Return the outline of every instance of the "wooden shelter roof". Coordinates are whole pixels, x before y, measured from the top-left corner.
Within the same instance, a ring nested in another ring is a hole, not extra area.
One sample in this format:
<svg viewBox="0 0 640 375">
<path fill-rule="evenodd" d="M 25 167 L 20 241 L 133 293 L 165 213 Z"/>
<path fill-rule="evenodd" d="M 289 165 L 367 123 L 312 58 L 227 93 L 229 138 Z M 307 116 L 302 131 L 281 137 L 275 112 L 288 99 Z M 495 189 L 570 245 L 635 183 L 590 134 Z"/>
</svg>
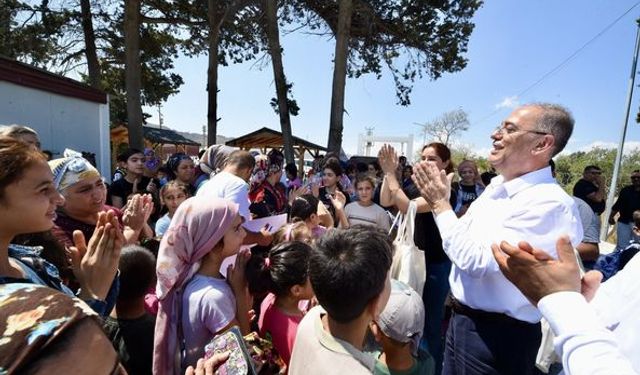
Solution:
<svg viewBox="0 0 640 375">
<path fill-rule="evenodd" d="M 258 148 L 283 148 L 283 137 L 282 133 L 266 127 L 262 127 L 262 128 L 226 142 L 226 145 L 245 149 Z M 293 146 L 296 148 L 303 148 L 316 151 L 327 151 L 326 147 L 318 145 L 300 138 L 293 136 Z"/>
<path fill-rule="evenodd" d="M 199 146 L 200 144 L 189 139 L 170 129 L 164 128 L 158 128 L 147 126 L 143 126 L 143 135 L 146 140 L 154 144 L 190 145 Z M 111 130 L 112 135 L 120 134 L 122 136 L 126 136 L 128 129 L 123 124 Z"/>
</svg>

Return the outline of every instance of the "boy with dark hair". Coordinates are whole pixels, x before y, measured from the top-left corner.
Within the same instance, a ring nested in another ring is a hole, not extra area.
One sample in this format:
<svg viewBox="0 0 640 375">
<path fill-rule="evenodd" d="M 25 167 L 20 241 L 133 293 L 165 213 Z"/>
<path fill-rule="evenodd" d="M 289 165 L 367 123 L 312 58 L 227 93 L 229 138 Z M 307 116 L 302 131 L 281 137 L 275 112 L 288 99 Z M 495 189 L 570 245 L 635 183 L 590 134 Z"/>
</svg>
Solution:
<svg viewBox="0 0 640 375">
<path fill-rule="evenodd" d="M 145 309 L 144 298 L 147 291 L 155 282 L 155 258 L 149 250 L 139 246 L 131 245 L 122 249 L 119 262 L 120 278 L 120 288 L 116 305 L 110 316 L 106 318 L 103 324 L 103 328 L 117 351 L 121 361 L 129 374 L 152 374 L 153 347 L 155 326 L 155 317 L 148 314 Z"/>
<path fill-rule="evenodd" d="M 299 325 L 290 365 L 289 373 L 293 375 L 300 374 L 310 375 L 331 373 L 340 374 L 371 374 L 375 366 L 375 359 L 363 352 L 363 343 L 369 324 L 379 316 L 388 301 L 390 293 L 390 285 L 389 272 L 392 254 L 391 244 L 386 233 L 372 227 L 357 225 L 348 229 L 337 229 L 329 232 L 319 240 L 311 254 L 309 264 L 309 277 L 320 305 L 310 310 Z"/>
</svg>

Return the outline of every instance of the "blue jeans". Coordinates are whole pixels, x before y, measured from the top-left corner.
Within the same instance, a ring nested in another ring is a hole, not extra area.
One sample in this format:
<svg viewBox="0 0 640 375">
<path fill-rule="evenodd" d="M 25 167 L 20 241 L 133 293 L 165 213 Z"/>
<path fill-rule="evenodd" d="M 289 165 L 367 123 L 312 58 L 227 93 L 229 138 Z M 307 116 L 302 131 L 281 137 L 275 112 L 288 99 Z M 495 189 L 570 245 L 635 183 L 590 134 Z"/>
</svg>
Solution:
<svg viewBox="0 0 640 375">
<path fill-rule="evenodd" d="M 625 249 L 629 244 L 631 240 L 635 237 L 632 230 L 632 224 L 623 223 L 618 221 L 616 229 L 617 241 L 616 251 L 620 251 Z"/>
<path fill-rule="evenodd" d="M 436 364 L 435 374 L 439 375 L 442 369 L 444 339 L 442 333 L 442 325 L 445 311 L 444 307 L 444 303 L 450 289 L 448 279 L 451 268 L 451 262 L 448 260 L 442 262 L 427 264 L 427 276 L 423 292 L 423 300 L 426 312 L 425 326 L 422 341 L 422 346 L 426 345 Z"/>
</svg>

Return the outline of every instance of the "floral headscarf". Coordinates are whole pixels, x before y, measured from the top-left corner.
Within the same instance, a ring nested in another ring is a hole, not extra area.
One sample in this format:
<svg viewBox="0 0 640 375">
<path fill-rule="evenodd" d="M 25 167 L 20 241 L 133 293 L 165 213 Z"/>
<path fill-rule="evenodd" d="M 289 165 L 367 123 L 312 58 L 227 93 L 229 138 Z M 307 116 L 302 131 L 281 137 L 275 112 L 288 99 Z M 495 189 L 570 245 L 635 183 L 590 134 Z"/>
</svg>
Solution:
<svg viewBox="0 0 640 375">
<path fill-rule="evenodd" d="M 238 214 L 238 207 L 235 203 L 222 199 L 209 197 L 197 196 L 188 199 L 179 206 L 171 221 L 170 225 L 162 240 L 159 251 L 156 270 L 158 279 L 156 293 L 159 300 L 159 309 L 156 322 L 153 365 L 153 374 L 173 374 L 180 370 L 175 367 L 175 359 L 178 347 L 178 326 L 180 322 L 181 308 L 181 293 L 183 288 L 198 270 L 202 259 L 223 237 Z"/>
<path fill-rule="evenodd" d="M 82 157 L 82 154 L 66 148 L 63 154 L 64 158 L 55 159 L 48 162 L 50 168 L 54 176 L 54 184 L 57 190 L 60 192 L 73 185 L 83 180 L 96 177 L 100 177 L 100 174 L 94 166 L 87 160 Z"/>
<path fill-rule="evenodd" d="M 59 292 L 51 288 L 35 284 L 10 283 L 0 285 L 0 354 L 0 374 L 13 373 L 20 373 L 24 366 L 31 363 L 47 350 L 48 346 L 70 328 L 87 318 L 94 318 L 98 315 L 82 301 Z"/>
</svg>

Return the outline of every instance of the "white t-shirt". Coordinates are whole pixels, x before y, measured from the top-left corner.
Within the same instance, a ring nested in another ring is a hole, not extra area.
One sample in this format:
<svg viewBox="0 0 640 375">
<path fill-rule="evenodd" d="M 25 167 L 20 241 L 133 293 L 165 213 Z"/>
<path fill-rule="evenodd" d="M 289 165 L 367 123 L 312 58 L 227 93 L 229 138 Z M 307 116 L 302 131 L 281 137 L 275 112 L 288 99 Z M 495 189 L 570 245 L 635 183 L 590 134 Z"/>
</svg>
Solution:
<svg viewBox="0 0 640 375">
<path fill-rule="evenodd" d="M 215 333 L 226 327 L 234 320 L 236 313 L 236 301 L 232 290 L 225 279 L 219 279 L 197 274 L 189 282 L 184 290 L 182 300 L 182 329 L 186 350 L 186 365 L 195 365 L 198 359 L 204 357 L 204 346 L 213 338 Z"/>
<path fill-rule="evenodd" d="M 299 324 L 293 349 L 289 370 L 289 375 L 309 375 L 342 374 L 356 375 L 363 374 L 371 374 L 375 366 L 375 359 L 359 350 L 347 342 L 334 337 L 328 332 L 324 330 L 321 317 L 325 312 L 320 306 L 316 306 L 308 312 Z"/>
<path fill-rule="evenodd" d="M 221 171 L 201 186 L 195 196 L 211 196 L 225 199 L 233 202 L 239 204 L 239 212 L 247 221 L 251 219 L 249 208 L 250 207 L 248 184 L 243 179 L 231 173 L 225 171 Z"/>
<path fill-rule="evenodd" d="M 374 203 L 369 206 L 362 206 L 358 201 L 347 204 L 345 207 L 345 215 L 346 215 L 350 226 L 359 224 L 375 226 L 386 231 L 388 231 L 390 227 L 390 219 L 386 210 Z"/>
</svg>

